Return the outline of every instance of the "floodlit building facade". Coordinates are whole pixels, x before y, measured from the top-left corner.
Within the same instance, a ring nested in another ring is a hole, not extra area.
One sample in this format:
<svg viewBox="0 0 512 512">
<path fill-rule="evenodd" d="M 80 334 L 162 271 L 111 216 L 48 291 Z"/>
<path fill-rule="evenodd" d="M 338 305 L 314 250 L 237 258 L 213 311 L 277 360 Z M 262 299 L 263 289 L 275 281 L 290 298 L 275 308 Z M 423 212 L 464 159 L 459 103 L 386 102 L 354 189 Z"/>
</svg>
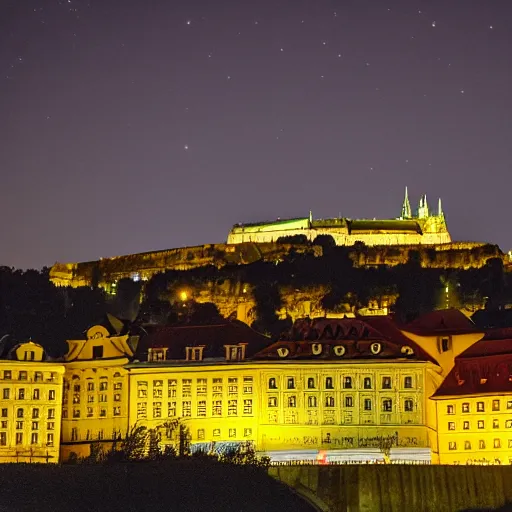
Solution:
<svg viewBox="0 0 512 512">
<path fill-rule="evenodd" d="M 398 461 L 438 462 L 435 405 L 429 398 L 443 378 L 443 369 L 431 355 L 400 331 L 388 317 L 359 319 L 320 319 L 297 323 L 289 338 L 273 344 L 243 324 L 229 324 L 218 326 L 160 328 L 143 340 L 137 352 L 138 361 L 128 365 L 130 384 L 130 425 L 139 424 L 154 428 L 163 427 L 169 419 L 180 419 L 188 428 L 193 450 L 218 450 L 248 441 L 253 443 L 259 453 L 268 453 L 275 460 L 315 460 L 321 456 L 326 460 L 375 461 L 388 459 Z M 164 435 L 163 442 L 173 442 Z"/>
<path fill-rule="evenodd" d="M 104 326 L 96 325 L 87 331 L 85 340 L 68 340 L 69 349 L 64 358 L 65 373 L 64 378 L 62 420 L 62 456 L 66 460 L 72 452 L 81 457 L 89 455 L 91 442 L 99 442 L 107 451 L 114 441 L 124 436 L 128 428 L 129 393 L 128 388 L 128 372 L 125 366 L 134 355 L 134 345 L 137 339 L 128 335 L 111 334 Z"/>
<path fill-rule="evenodd" d="M 457 358 L 455 366 L 433 397 L 437 407 L 440 454 L 440 462 L 444 464 L 512 464 L 512 329 L 490 331 L 483 340 L 470 347 Z"/>
<path fill-rule="evenodd" d="M 62 398 L 62 388 L 64 367 L 61 363 L 49 361 L 42 346 L 31 341 L 14 346 L 0 362 L 0 463 L 24 462 L 59 463 L 61 426 Z"/>
</svg>

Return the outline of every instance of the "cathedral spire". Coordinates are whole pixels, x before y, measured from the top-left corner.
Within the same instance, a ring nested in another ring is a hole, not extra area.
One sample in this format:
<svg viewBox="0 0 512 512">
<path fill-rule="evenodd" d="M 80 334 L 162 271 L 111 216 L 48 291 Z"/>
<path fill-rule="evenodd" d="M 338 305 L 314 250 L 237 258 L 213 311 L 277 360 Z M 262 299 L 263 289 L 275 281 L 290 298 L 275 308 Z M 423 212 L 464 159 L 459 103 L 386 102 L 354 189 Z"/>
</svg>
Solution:
<svg viewBox="0 0 512 512">
<path fill-rule="evenodd" d="M 444 213 L 442 209 L 442 202 L 440 197 L 438 200 L 438 216 L 440 217 L 444 217 Z"/>
<path fill-rule="evenodd" d="M 408 219 L 412 217 L 411 208 L 408 196 L 408 189 L 406 185 L 405 190 L 405 195 L 402 207 L 401 214 L 401 218 L 404 219 Z"/>
</svg>

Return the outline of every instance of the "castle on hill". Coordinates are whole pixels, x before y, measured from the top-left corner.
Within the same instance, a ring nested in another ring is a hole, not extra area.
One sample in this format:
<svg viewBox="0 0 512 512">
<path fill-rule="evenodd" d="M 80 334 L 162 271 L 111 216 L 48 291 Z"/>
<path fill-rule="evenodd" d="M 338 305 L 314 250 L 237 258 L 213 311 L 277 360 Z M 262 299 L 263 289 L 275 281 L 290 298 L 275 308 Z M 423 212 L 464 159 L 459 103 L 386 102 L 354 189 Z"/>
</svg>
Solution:
<svg viewBox="0 0 512 512">
<path fill-rule="evenodd" d="M 420 198 L 417 211 L 413 213 L 406 188 L 400 216 L 394 219 L 364 219 L 358 220 L 346 218 L 314 219 L 310 211 L 309 217 L 288 219 L 247 224 L 236 224 L 230 231 L 227 240 L 227 244 L 237 244 L 249 242 L 256 243 L 272 243 L 281 238 L 299 235 L 305 235 L 308 240 L 312 242 L 317 236 L 324 235 L 332 236 L 336 244 L 342 246 L 352 246 L 357 242 L 361 242 L 369 246 L 394 245 L 436 245 L 451 242 L 440 198 L 436 214 L 431 212 L 428 205 L 426 194 Z"/>
</svg>

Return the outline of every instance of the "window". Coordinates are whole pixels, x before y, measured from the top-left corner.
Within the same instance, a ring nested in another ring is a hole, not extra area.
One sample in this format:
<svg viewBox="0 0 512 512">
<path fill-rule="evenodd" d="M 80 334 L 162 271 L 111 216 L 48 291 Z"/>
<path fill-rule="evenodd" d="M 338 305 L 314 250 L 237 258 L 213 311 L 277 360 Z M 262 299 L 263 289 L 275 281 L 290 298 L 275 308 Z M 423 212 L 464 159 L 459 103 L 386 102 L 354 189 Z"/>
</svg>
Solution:
<svg viewBox="0 0 512 512">
<path fill-rule="evenodd" d="M 443 353 L 451 349 L 450 337 L 446 336 L 442 337 L 440 337 L 438 341 L 439 347 L 439 352 Z"/>
<path fill-rule="evenodd" d="M 8 409 L 6 408 L 2 408 L 1 413 L 1 417 L 4 418 L 8 417 Z"/>
<path fill-rule="evenodd" d="M 108 389 L 108 382 L 104 380 L 105 381 L 101 381 L 99 385 L 99 390 L 100 392 L 107 391 Z"/>
<path fill-rule="evenodd" d="M 365 377 L 363 383 L 364 390 L 365 389 L 372 389 L 372 381 L 370 377 Z"/>
<path fill-rule="evenodd" d="M 334 388 L 333 384 L 333 380 L 332 377 L 326 377 L 325 385 L 326 389 L 332 389 Z"/>
<path fill-rule="evenodd" d="M 177 410 L 176 412 L 177 406 L 177 405 L 175 401 L 171 401 L 173 402 L 168 402 L 168 417 L 175 417 L 177 414 Z"/>
<path fill-rule="evenodd" d="M 71 440 L 73 441 L 77 441 L 78 439 L 78 429 L 75 427 L 73 427 L 71 433 Z"/>
<path fill-rule="evenodd" d="M 19 374 L 19 380 L 23 380 L 26 381 L 27 379 L 27 372 L 25 371 L 20 371 Z"/>
<path fill-rule="evenodd" d="M 205 438 L 205 430 L 203 429 L 198 429 L 197 432 L 197 439 L 200 440 L 204 440 Z"/>
<path fill-rule="evenodd" d="M 113 399 L 116 403 L 117 402 L 121 401 L 121 394 L 119 393 L 115 393 L 113 397 Z"/>
<path fill-rule="evenodd" d="M 464 448 L 466 450 L 471 450 L 471 442 L 469 441 L 465 441 Z"/>
<path fill-rule="evenodd" d="M 206 401 L 204 400 L 200 400 L 202 401 L 198 401 L 197 406 L 197 416 L 200 417 L 206 417 Z"/>
<path fill-rule="evenodd" d="M 499 429 L 499 420 L 497 419 L 493 419 L 493 429 Z"/>
<path fill-rule="evenodd" d="M 103 402 L 101 403 L 107 402 L 107 395 L 105 394 L 100 394 L 99 397 L 99 402 Z"/>
<path fill-rule="evenodd" d="M 22 430 L 24 426 L 24 422 L 22 421 L 17 421 L 16 424 L 16 429 L 18 430 Z"/>
<path fill-rule="evenodd" d="M 161 418 L 162 414 L 162 403 L 158 401 L 159 402 L 153 402 L 152 407 L 153 405 L 153 417 L 156 418 Z"/>
<path fill-rule="evenodd" d="M 81 389 L 80 388 L 80 384 L 74 384 L 73 389 L 73 390 L 75 393 L 79 393 Z"/>
<path fill-rule="evenodd" d="M 333 396 L 329 396 L 325 397 L 325 407 L 335 407 L 335 400 Z"/>
<path fill-rule="evenodd" d="M 21 445 L 23 442 L 23 433 L 19 432 L 17 432 L 16 435 L 16 445 Z"/>
<path fill-rule="evenodd" d="M 277 389 L 276 379 L 274 378 L 270 378 L 269 381 L 268 385 L 269 389 Z"/>
<path fill-rule="evenodd" d="M 348 408 L 353 407 L 353 397 L 351 396 L 346 396 L 345 399 L 345 407 Z"/>
<path fill-rule="evenodd" d="M 392 399 L 388 399 L 390 398 L 386 399 L 383 399 L 382 404 L 382 408 L 383 412 L 391 412 L 392 410 Z"/>
<path fill-rule="evenodd" d="M 190 417 L 191 415 L 191 401 L 183 401 L 182 404 L 182 413 L 183 417 Z"/>
<path fill-rule="evenodd" d="M 506 420 L 505 427 L 508 428 L 512 428 L 512 420 Z"/>
<path fill-rule="evenodd" d="M 508 400 L 507 403 L 507 410 L 511 410 L 512 408 L 512 400 Z"/>
<path fill-rule="evenodd" d="M 289 377 L 287 380 L 287 389 L 295 389 L 295 381 L 293 377 Z"/>
<path fill-rule="evenodd" d="M 213 437 L 219 437 L 221 436 L 221 432 L 220 429 L 213 429 Z"/>
<path fill-rule="evenodd" d="M 25 351 L 24 356 L 24 360 L 30 361 L 34 361 L 35 359 L 35 352 L 33 351 Z"/>
<path fill-rule="evenodd" d="M 462 406 L 462 412 L 465 413 L 469 413 L 470 411 L 470 407 L 469 403 L 463 403 Z"/>
<path fill-rule="evenodd" d="M 292 395 L 287 398 L 287 407 L 290 408 L 295 408 L 296 406 L 296 397 Z"/>
<path fill-rule="evenodd" d="M 147 404 L 144 402 L 139 402 L 137 405 L 137 418 L 139 419 L 143 419 L 147 417 Z"/>
<path fill-rule="evenodd" d="M 455 422 L 448 422 L 448 430 L 454 431 L 455 429 Z"/>
<path fill-rule="evenodd" d="M 243 380 L 243 393 L 246 394 L 252 394 L 253 392 L 253 377 L 244 377 Z"/>
<path fill-rule="evenodd" d="M 452 441 L 450 442 L 449 443 L 449 450 L 456 450 L 457 448 L 456 442 Z"/>
<path fill-rule="evenodd" d="M 149 348 L 148 351 L 148 362 L 155 362 L 164 361 L 166 358 L 167 348 Z"/>
<path fill-rule="evenodd" d="M 121 408 L 118 406 L 117 406 L 113 408 L 113 416 L 120 416 L 121 414 Z"/>
<path fill-rule="evenodd" d="M 313 408 L 317 407 L 317 397 L 313 395 L 309 395 L 307 399 L 307 401 L 308 407 Z"/>
<path fill-rule="evenodd" d="M 447 414 L 453 414 L 455 413 L 455 409 L 454 405 L 447 405 Z"/>
<path fill-rule="evenodd" d="M 308 389 L 315 389 L 315 379 L 313 377 L 309 377 L 307 383 L 307 385 Z"/>
<path fill-rule="evenodd" d="M 225 356 L 226 360 L 231 361 L 240 361 L 244 359 L 245 355 L 245 344 L 240 344 L 238 345 L 225 345 Z"/>
<path fill-rule="evenodd" d="M 95 359 L 99 359 L 103 357 L 103 346 L 93 346 L 92 349 L 92 358 Z"/>
<path fill-rule="evenodd" d="M 39 422 L 35 421 L 33 422 L 32 423 L 32 430 L 38 430 L 39 428 Z"/>
<path fill-rule="evenodd" d="M 17 411 L 16 417 L 19 418 L 23 418 L 24 416 L 24 409 L 22 408 L 18 408 Z"/>
<path fill-rule="evenodd" d="M 100 408 L 100 411 L 99 416 L 101 417 L 105 417 L 107 416 L 107 412 L 106 408 Z"/>
<path fill-rule="evenodd" d="M 252 428 L 244 428 L 244 437 L 251 437 L 252 435 Z"/>
<path fill-rule="evenodd" d="M 499 438 L 495 438 L 494 441 L 494 448 L 497 449 L 501 448 L 501 442 Z"/>
<path fill-rule="evenodd" d="M 115 382 L 114 385 L 114 390 L 118 391 L 122 390 L 122 382 Z"/>
<path fill-rule="evenodd" d="M 4 400 L 8 400 L 10 397 L 10 389 L 8 388 L 4 388 L 3 391 L 3 398 Z"/>
<path fill-rule="evenodd" d="M 12 378 L 12 374 L 11 370 L 5 370 L 4 373 L 4 379 L 7 380 L 11 380 Z"/>
<path fill-rule="evenodd" d="M 6 446 L 7 442 L 7 437 L 6 432 L 0 432 L 0 446 Z"/>
<path fill-rule="evenodd" d="M 344 379 L 344 383 L 343 387 L 346 389 L 352 389 L 352 377 L 348 376 L 345 376 Z"/>
<path fill-rule="evenodd" d="M 382 378 L 382 389 L 391 389 L 391 377 L 387 376 L 386 376 Z"/>
<path fill-rule="evenodd" d="M 168 397 L 171 398 L 176 398 L 177 394 L 177 380 L 175 379 L 172 379 L 168 380 Z"/>
<path fill-rule="evenodd" d="M 25 399 L 25 390 L 26 389 L 22 388 L 18 390 L 18 399 L 21 400 Z"/>
<path fill-rule="evenodd" d="M 212 414 L 215 416 L 221 416 L 222 414 L 222 401 L 220 400 L 215 400 L 214 402 L 213 400 L 213 405 Z"/>
<path fill-rule="evenodd" d="M 469 430 L 470 428 L 470 422 L 468 421 L 464 421 L 463 424 L 463 429 L 465 430 Z"/>
<path fill-rule="evenodd" d="M 87 416 L 88 418 L 93 417 L 93 408 L 91 407 L 87 407 Z"/>
<path fill-rule="evenodd" d="M 500 409 L 500 400 L 493 400 L 492 405 L 492 410 L 495 411 L 499 411 Z"/>
<path fill-rule="evenodd" d="M 153 382 L 153 398 L 162 398 L 162 394 L 163 390 L 162 385 L 163 387 L 163 381 L 161 380 L 157 380 Z"/>
<path fill-rule="evenodd" d="M 51 400 L 55 400 L 56 398 L 56 394 L 55 390 L 49 390 L 49 392 L 48 399 Z"/>
<path fill-rule="evenodd" d="M 485 441 L 484 440 L 480 440 L 479 443 L 479 449 L 485 449 L 486 447 Z"/>
<path fill-rule="evenodd" d="M 412 382 L 412 377 L 410 376 L 405 376 L 404 379 L 404 388 L 409 389 L 410 389 L 413 387 Z"/>
<path fill-rule="evenodd" d="M 189 361 L 202 361 L 203 359 L 203 351 L 204 347 L 202 346 L 198 346 L 200 347 L 186 347 L 186 360 Z"/>
<path fill-rule="evenodd" d="M 54 434 L 52 433 L 48 433 L 47 436 L 47 446 L 53 446 L 54 444 Z"/>
<path fill-rule="evenodd" d="M 251 415 L 253 412 L 253 404 L 252 399 L 245 399 L 243 402 L 244 409 L 243 410 L 244 414 Z"/>
<path fill-rule="evenodd" d="M 46 428 L 49 432 L 50 431 L 55 429 L 55 423 L 53 422 L 47 422 Z"/>
<path fill-rule="evenodd" d="M 232 395 L 234 395 L 238 394 L 238 379 L 236 378 L 228 378 L 228 393 Z"/>
<path fill-rule="evenodd" d="M 31 444 L 37 444 L 38 442 L 38 433 L 34 432 L 31 435 Z"/>
<path fill-rule="evenodd" d="M 412 412 L 414 408 L 414 404 L 412 399 L 406 399 L 404 402 L 404 411 L 407 412 Z"/>
<path fill-rule="evenodd" d="M 88 382 L 87 385 L 87 391 L 94 391 L 94 382 Z"/>
<path fill-rule="evenodd" d="M 2 420 L 0 423 L 2 429 L 7 429 L 8 427 L 8 422 L 6 420 Z"/>
<path fill-rule="evenodd" d="M 278 402 L 277 401 L 277 397 L 269 397 L 268 400 L 268 407 L 271 408 L 277 407 Z"/>
<path fill-rule="evenodd" d="M 477 425 L 478 429 L 484 429 L 484 420 L 478 420 Z"/>
<path fill-rule="evenodd" d="M 372 409 L 372 403 L 371 399 L 364 399 L 364 410 L 367 411 L 371 411 Z"/>
<path fill-rule="evenodd" d="M 229 431 L 229 438 L 236 438 L 236 429 L 234 428 L 230 428 Z"/>
<path fill-rule="evenodd" d="M 32 411 L 32 418 L 39 418 L 39 410 L 38 408 L 34 408 Z"/>
<path fill-rule="evenodd" d="M 483 412 L 485 411 L 485 407 L 484 402 L 477 402 L 477 412 Z"/>
<path fill-rule="evenodd" d="M 512 439 L 509 439 L 508 442 L 508 447 L 509 449 L 512 448 Z"/>
<path fill-rule="evenodd" d="M 41 382 L 43 380 L 43 376 L 42 372 L 35 372 L 34 377 L 35 382 Z"/>
<path fill-rule="evenodd" d="M 228 400 L 228 416 L 236 416 L 237 414 L 237 400 Z"/>
</svg>

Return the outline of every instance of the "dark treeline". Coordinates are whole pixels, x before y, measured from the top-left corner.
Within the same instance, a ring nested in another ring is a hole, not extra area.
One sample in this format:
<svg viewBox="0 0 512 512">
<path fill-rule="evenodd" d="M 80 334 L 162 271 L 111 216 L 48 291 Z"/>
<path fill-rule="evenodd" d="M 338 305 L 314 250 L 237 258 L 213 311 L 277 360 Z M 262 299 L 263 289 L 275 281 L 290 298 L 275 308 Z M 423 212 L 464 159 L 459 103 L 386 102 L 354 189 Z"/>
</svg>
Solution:
<svg viewBox="0 0 512 512">
<path fill-rule="evenodd" d="M 153 322 L 170 325 L 215 323 L 222 320 L 215 304 L 199 304 L 192 299 L 197 291 L 242 283 L 249 286 L 256 303 L 254 328 L 276 337 L 289 327 L 289 321 L 277 320 L 276 311 L 282 307 L 282 295 L 285 289 L 298 290 L 321 285 L 327 289 L 321 303 L 325 309 L 335 311 L 348 305 L 354 308 L 365 307 L 369 300 L 385 296 L 399 296 L 393 311 L 400 321 L 410 321 L 419 315 L 437 308 L 467 306 L 477 308 L 484 303 L 487 309 L 495 311 L 512 301 L 512 276 L 504 271 L 502 259 L 492 258 L 481 269 L 451 270 L 422 268 L 419 254 L 411 250 L 408 262 L 394 267 L 356 268 L 349 256 L 349 248 L 333 246 L 328 237 L 322 242 L 325 254 L 321 257 L 291 252 L 278 262 L 259 261 L 251 264 L 220 267 L 208 266 L 186 271 L 170 271 L 157 274 L 142 287 L 141 283 L 123 279 L 118 282 L 115 295 L 107 295 L 100 287 L 62 288 L 53 286 L 48 277 L 48 269 L 20 271 L 0 266 L 0 338 L 9 335 L 4 341 L 8 345 L 31 339 L 42 344 L 53 355 L 62 354 L 66 348 L 65 339 L 81 338 L 88 327 L 99 322 L 105 323 L 109 314 L 132 326 Z M 180 300 L 180 292 L 184 288 L 191 292 Z"/>
</svg>

